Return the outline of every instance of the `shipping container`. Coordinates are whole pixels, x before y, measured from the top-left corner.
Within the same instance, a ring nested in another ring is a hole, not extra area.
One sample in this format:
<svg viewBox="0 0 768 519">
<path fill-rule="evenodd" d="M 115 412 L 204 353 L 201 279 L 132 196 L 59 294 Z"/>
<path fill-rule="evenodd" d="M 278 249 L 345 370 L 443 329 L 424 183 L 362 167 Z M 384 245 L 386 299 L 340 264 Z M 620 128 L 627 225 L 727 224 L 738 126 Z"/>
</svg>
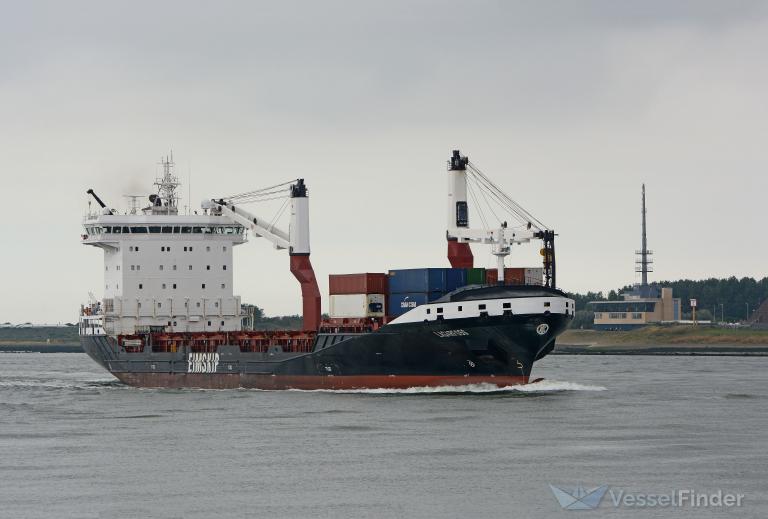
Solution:
<svg viewBox="0 0 768 519">
<path fill-rule="evenodd" d="M 445 294 L 442 292 L 414 292 L 410 293 L 402 293 L 390 294 L 388 298 L 388 305 L 387 310 L 389 315 L 396 317 L 416 307 L 438 299 Z"/>
<path fill-rule="evenodd" d="M 538 268 L 525 268 L 525 285 L 543 285 L 544 269 L 540 267 Z"/>
<path fill-rule="evenodd" d="M 333 274 L 329 275 L 329 291 L 330 295 L 356 294 L 387 294 L 389 276 L 385 273 L 361 273 L 359 274 Z"/>
<path fill-rule="evenodd" d="M 471 268 L 466 270 L 466 285 L 486 284 L 486 268 Z"/>
<path fill-rule="evenodd" d="M 446 281 L 445 288 L 445 292 L 450 292 L 459 288 L 467 285 L 467 270 L 462 268 L 446 268 L 445 271 Z"/>
<path fill-rule="evenodd" d="M 442 268 L 423 268 L 419 269 L 402 269 L 389 271 L 389 293 L 409 293 L 448 292 L 460 287 L 466 285 L 466 273 L 465 269 Z"/>
<path fill-rule="evenodd" d="M 329 314 L 331 318 L 383 317 L 385 313 L 386 296 L 382 294 L 336 294 L 330 296 L 330 309 Z"/>
<path fill-rule="evenodd" d="M 509 267 L 511 268 L 505 268 L 504 284 L 511 285 L 520 285 L 525 284 L 525 268 Z M 486 276 L 487 284 L 496 285 L 498 280 L 498 269 L 486 269 Z"/>
<path fill-rule="evenodd" d="M 445 273 L 443 268 L 422 268 L 420 269 L 402 269 L 389 271 L 389 283 L 390 293 L 410 293 L 445 292 Z"/>
</svg>

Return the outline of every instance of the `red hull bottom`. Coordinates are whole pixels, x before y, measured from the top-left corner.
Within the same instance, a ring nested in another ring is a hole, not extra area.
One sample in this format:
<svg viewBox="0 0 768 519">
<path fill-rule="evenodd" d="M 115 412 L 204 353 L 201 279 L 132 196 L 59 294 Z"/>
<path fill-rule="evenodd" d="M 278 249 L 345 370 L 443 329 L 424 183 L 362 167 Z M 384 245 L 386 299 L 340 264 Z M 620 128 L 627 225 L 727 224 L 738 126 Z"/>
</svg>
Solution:
<svg viewBox="0 0 768 519">
<path fill-rule="evenodd" d="M 313 390 L 323 389 L 331 390 L 368 389 L 405 389 L 415 387 L 465 386 L 473 384 L 490 384 L 500 387 L 525 384 L 529 383 L 529 376 L 468 376 L 424 375 L 363 375 L 341 376 L 291 375 L 223 374 L 166 373 L 139 373 L 115 372 L 114 375 L 125 384 L 138 387 L 167 388 L 234 389 L 240 388 L 270 390 L 283 390 L 290 389 Z"/>
</svg>

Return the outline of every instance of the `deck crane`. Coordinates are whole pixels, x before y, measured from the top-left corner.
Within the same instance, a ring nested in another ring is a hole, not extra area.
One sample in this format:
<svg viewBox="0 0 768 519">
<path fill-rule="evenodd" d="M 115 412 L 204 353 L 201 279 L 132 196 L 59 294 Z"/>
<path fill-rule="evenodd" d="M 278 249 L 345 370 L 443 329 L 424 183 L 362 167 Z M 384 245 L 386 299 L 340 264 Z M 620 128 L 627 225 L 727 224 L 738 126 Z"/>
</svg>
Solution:
<svg viewBox="0 0 768 519">
<path fill-rule="evenodd" d="M 466 156 L 462 156 L 459 150 L 454 150 L 448 162 L 448 203 L 447 222 L 448 258 L 453 268 L 472 268 L 474 259 L 469 243 L 481 243 L 491 245 L 493 255 L 497 257 L 498 279 L 501 285 L 504 279 L 504 260 L 510 253 L 512 244 L 527 243 L 534 239 L 541 239 L 543 243 L 541 253 L 543 257 L 545 285 L 552 288 L 556 287 L 556 277 L 554 247 L 555 232 L 549 229 L 504 193 L 487 177 L 472 164 Z M 468 193 L 480 212 L 480 198 L 485 200 L 494 216 L 493 205 L 499 208 L 521 224 L 513 228 L 509 227 L 508 222 L 499 220 L 498 225 L 492 228 L 481 212 L 480 217 L 486 225 L 482 228 L 474 228 L 470 226 L 469 218 Z M 481 193 L 476 195 L 468 182 L 468 177 Z"/>
<path fill-rule="evenodd" d="M 273 243 L 276 249 L 287 249 L 290 257 L 290 271 L 300 283 L 303 303 L 303 327 L 305 331 L 317 331 L 320 325 L 321 311 L 321 298 L 318 285 L 310 259 L 309 212 L 307 189 L 303 179 L 297 179 L 294 184 L 289 182 L 261 190 L 225 198 L 211 199 L 209 207 L 212 211 L 227 216 L 251 231 L 254 237 L 262 237 Z M 285 190 L 284 187 L 289 184 L 289 190 L 291 214 L 289 228 L 287 232 L 277 227 L 265 219 L 261 219 L 241 208 L 239 204 L 270 196 Z"/>
</svg>

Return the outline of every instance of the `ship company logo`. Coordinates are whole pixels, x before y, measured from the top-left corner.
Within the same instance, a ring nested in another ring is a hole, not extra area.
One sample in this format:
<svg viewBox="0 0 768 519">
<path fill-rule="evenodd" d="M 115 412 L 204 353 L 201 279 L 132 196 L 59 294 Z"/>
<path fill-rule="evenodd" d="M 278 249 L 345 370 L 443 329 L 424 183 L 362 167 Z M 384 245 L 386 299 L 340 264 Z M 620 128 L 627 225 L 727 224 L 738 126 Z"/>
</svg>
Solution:
<svg viewBox="0 0 768 519">
<path fill-rule="evenodd" d="M 598 507 L 609 486 L 603 485 L 590 489 L 586 489 L 580 485 L 574 488 L 566 487 L 558 487 L 550 484 L 549 486 L 553 494 L 563 509 L 570 510 L 591 510 Z"/>
</svg>

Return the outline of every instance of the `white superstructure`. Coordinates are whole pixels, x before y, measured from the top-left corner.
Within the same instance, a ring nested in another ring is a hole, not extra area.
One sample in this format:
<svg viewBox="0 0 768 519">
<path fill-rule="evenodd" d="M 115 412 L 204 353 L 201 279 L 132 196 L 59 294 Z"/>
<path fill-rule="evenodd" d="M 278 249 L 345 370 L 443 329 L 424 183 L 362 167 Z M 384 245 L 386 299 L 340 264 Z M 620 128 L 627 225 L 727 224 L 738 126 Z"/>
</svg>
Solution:
<svg viewBox="0 0 768 519">
<path fill-rule="evenodd" d="M 100 302 L 84 308 L 84 314 L 97 314 L 106 334 L 127 335 L 144 331 L 193 332 L 235 331 L 241 328 L 241 297 L 233 295 L 233 247 L 247 241 L 246 229 L 231 219 L 211 210 L 212 203 L 204 203 L 200 214 L 184 215 L 178 212 L 178 180 L 172 173 L 172 161 L 167 159 L 162 162 L 164 175 L 157 180 L 158 194 L 150 196 L 150 206 L 128 214 L 118 214 L 95 197 L 102 207 L 100 212 L 87 214 L 84 220 L 83 244 L 101 248 L 104 252 L 104 295 Z"/>
</svg>

